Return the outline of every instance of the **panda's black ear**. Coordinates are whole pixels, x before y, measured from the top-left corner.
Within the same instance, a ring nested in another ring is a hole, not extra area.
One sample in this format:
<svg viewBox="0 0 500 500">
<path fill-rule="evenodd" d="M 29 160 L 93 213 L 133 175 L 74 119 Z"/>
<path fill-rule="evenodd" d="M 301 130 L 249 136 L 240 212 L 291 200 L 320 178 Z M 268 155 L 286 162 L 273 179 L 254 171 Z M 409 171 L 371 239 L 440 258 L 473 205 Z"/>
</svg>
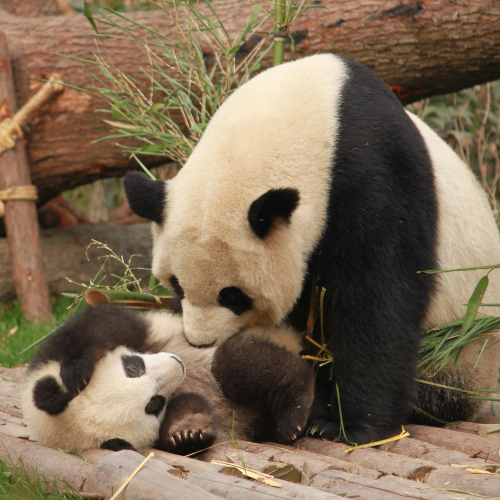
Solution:
<svg viewBox="0 0 500 500">
<path fill-rule="evenodd" d="M 275 224 L 279 219 L 285 224 L 289 223 L 292 214 L 298 206 L 300 198 L 299 190 L 292 188 L 281 188 L 279 189 L 271 189 L 262 195 L 251 204 L 248 214 L 248 221 L 255 235 L 261 239 L 263 239 L 268 235 L 271 228 L 276 227 Z"/>
<path fill-rule="evenodd" d="M 166 184 L 164 181 L 151 179 L 143 173 L 138 171 L 128 172 L 124 180 L 125 193 L 129 204 L 134 213 L 141 217 L 150 220 L 159 224 L 163 222 L 166 199 Z"/>
</svg>

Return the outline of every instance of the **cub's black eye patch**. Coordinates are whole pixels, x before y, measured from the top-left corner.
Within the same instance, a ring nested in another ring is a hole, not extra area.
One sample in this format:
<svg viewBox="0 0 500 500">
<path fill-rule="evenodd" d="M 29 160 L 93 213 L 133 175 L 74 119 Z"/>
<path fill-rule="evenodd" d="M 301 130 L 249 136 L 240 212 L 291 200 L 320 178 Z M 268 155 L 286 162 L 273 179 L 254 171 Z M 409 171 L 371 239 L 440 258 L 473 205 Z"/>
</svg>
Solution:
<svg viewBox="0 0 500 500">
<path fill-rule="evenodd" d="M 177 277 L 173 274 L 169 281 L 175 294 L 178 298 L 179 300 L 183 300 L 184 298 L 184 292 L 178 281 Z"/>
<path fill-rule="evenodd" d="M 237 287 L 226 287 L 220 291 L 218 299 L 218 303 L 223 307 L 230 309 L 235 315 L 240 315 L 247 311 L 252 309 L 253 302 L 251 298 L 246 295 L 242 290 Z"/>
<path fill-rule="evenodd" d="M 57 415 L 63 412 L 69 402 L 73 399 L 74 395 L 63 391 L 56 379 L 52 376 L 46 376 L 39 380 L 36 384 L 33 391 L 33 398 L 35 406 L 39 409 L 46 412 L 50 415 Z"/>
<path fill-rule="evenodd" d="M 145 409 L 146 414 L 158 415 L 166 404 L 166 399 L 165 397 L 160 395 L 155 395 L 157 396 L 153 396 L 147 405 Z"/>
<path fill-rule="evenodd" d="M 145 364 L 143 360 L 140 356 L 134 355 L 130 355 L 128 356 L 122 356 L 122 362 L 126 376 L 129 378 L 136 378 L 140 377 L 145 374 L 146 370 Z"/>
</svg>

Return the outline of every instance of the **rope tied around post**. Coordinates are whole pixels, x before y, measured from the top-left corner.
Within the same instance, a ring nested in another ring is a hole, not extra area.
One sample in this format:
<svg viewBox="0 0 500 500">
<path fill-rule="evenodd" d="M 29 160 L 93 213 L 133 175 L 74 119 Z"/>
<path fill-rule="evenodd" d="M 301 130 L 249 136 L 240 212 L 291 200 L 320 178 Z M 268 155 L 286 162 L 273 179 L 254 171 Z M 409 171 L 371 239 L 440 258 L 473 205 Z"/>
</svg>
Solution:
<svg viewBox="0 0 500 500">
<path fill-rule="evenodd" d="M 55 73 L 47 81 L 12 118 L 6 118 L 0 122 L 0 155 L 7 150 L 15 147 L 16 140 L 23 137 L 21 126 L 30 114 L 39 107 L 54 93 L 59 92 L 63 89 L 63 83 L 59 75 Z"/>
<path fill-rule="evenodd" d="M 5 206 L 3 202 L 6 201 L 20 200 L 37 201 L 38 199 L 37 188 L 33 185 L 27 185 L 23 186 L 19 186 L 11 187 L 5 190 L 0 190 L 0 218 L 4 216 L 5 212 Z"/>
</svg>

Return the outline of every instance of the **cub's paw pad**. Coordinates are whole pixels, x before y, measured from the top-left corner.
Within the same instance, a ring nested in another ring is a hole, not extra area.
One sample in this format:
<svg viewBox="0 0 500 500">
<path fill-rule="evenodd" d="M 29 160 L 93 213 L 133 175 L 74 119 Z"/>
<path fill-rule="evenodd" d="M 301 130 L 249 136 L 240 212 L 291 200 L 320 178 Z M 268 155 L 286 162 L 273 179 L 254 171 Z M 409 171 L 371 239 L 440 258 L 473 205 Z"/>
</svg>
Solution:
<svg viewBox="0 0 500 500">
<path fill-rule="evenodd" d="M 170 426 L 165 434 L 160 436 L 159 448 L 169 452 L 184 455 L 199 451 L 212 445 L 216 437 L 216 429 L 212 416 L 201 413 L 194 413 L 196 414 L 186 415 L 174 424 Z"/>
</svg>

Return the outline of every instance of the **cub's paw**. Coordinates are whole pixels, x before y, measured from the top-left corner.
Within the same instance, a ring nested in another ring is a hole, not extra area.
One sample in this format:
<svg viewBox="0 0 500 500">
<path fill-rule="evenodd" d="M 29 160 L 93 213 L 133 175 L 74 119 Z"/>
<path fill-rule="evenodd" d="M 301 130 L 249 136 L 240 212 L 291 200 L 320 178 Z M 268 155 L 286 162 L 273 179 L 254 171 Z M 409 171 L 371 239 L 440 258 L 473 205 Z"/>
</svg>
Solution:
<svg viewBox="0 0 500 500">
<path fill-rule="evenodd" d="M 284 444 L 287 444 L 296 440 L 304 434 L 309 413 L 310 405 L 310 401 L 306 400 L 302 401 L 297 400 L 293 406 L 282 410 L 277 415 L 275 412 L 275 418 L 277 425 L 278 441 Z"/>
<path fill-rule="evenodd" d="M 214 443 L 216 436 L 216 428 L 212 416 L 202 413 L 194 413 L 196 414 L 186 415 L 180 420 L 173 424 L 167 429 L 162 427 L 158 444 L 158 448 L 168 452 L 183 455 L 190 454 L 208 447 Z"/>
<path fill-rule="evenodd" d="M 160 433 L 157 448 L 173 453 L 184 455 L 199 451 L 212 445 L 216 438 L 216 429 L 215 420 L 210 405 L 204 398 L 197 394 L 193 393 L 187 393 L 176 396 L 167 404 L 164 420 L 160 428 Z"/>
</svg>

